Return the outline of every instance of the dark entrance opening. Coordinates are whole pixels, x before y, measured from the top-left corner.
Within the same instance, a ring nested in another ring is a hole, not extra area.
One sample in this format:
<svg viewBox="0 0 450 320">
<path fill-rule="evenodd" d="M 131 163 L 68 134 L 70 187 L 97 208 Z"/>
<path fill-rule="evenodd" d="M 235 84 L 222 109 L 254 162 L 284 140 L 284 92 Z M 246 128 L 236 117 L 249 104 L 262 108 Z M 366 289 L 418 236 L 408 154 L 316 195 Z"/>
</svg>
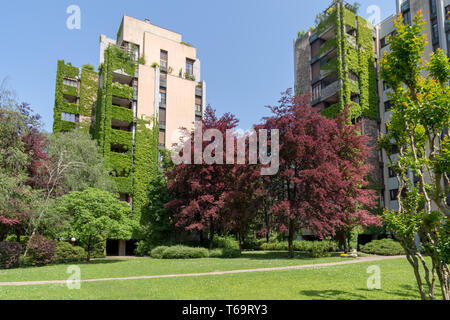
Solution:
<svg viewBox="0 0 450 320">
<path fill-rule="evenodd" d="M 137 242 L 136 240 L 128 240 L 126 243 L 126 255 L 129 256 L 133 256 L 135 255 L 135 251 Z"/>
<path fill-rule="evenodd" d="M 106 249 L 107 256 L 118 256 L 119 254 L 119 240 L 107 240 Z"/>
</svg>

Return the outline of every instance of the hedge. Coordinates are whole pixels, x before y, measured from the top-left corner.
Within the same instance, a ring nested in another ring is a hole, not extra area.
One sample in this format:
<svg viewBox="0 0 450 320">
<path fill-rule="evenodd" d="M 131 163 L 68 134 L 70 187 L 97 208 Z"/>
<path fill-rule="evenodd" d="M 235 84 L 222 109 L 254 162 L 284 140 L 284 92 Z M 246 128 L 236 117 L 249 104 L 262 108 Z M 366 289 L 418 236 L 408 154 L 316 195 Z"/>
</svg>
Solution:
<svg viewBox="0 0 450 320">
<path fill-rule="evenodd" d="M 404 249 L 397 241 L 390 239 L 384 239 L 380 240 L 375 240 L 370 242 L 365 245 L 361 246 L 361 252 L 365 253 L 385 256 L 389 256 L 404 255 L 405 253 Z"/>
<path fill-rule="evenodd" d="M 235 258 L 241 255 L 240 251 L 235 249 L 222 248 L 216 249 L 210 251 L 205 248 L 184 246 L 180 245 L 174 246 L 161 246 L 157 247 L 150 251 L 150 256 L 155 259 L 188 259 L 211 258 Z"/>
</svg>

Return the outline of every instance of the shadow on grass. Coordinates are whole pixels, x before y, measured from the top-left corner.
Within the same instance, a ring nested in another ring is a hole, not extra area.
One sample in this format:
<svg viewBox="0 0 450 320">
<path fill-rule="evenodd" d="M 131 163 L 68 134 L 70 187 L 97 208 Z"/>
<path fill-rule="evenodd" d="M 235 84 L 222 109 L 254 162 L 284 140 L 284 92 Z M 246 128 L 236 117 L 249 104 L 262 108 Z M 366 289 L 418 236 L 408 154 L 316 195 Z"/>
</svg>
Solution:
<svg viewBox="0 0 450 320">
<path fill-rule="evenodd" d="M 243 252 L 240 258 L 244 258 L 258 260 L 274 260 L 272 259 L 281 260 L 291 260 L 296 259 L 301 260 L 310 260 L 316 258 L 311 257 L 308 253 L 302 252 L 295 252 L 295 256 L 293 259 L 289 257 L 288 252 L 284 251 L 253 251 L 249 252 Z M 340 253 L 331 253 L 331 257 L 340 257 Z"/>
<path fill-rule="evenodd" d="M 110 264 L 123 262 L 126 260 L 120 259 L 100 259 L 98 260 L 91 260 L 90 262 L 84 261 L 78 261 L 62 263 L 55 263 L 43 265 L 23 265 L 18 268 L 19 269 L 29 269 L 34 268 L 32 269 L 38 268 L 42 268 L 52 266 L 62 266 L 67 265 L 65 266 L 76 265 L 81 265 L 86 266 L 91 265 L 95 265 Z M 12 270 L 14 269 L 9 269 Z"/>
<path fill-rule="evenodd" d="M 420 296 L 417 289 L 410 285 L 399 285 L 400 289 L 394 290 L 384 290 L 382 289 L 383 292 L 388 295 L 390 300 L 403 300 L 401 299 L 415 300 L 420 299 Z M 365 289 L 357 289 L 358 291 L 368 293 L 373 292 L 373 290 Z"/>
<path fill-rule="evenodd" d="M 366 296 L 357 294 L 356 293 L 339 290 L 303 290 L 298 293 L 312 298 L 315 300 L 366 300 L 367 298 Z"/>
</svg>

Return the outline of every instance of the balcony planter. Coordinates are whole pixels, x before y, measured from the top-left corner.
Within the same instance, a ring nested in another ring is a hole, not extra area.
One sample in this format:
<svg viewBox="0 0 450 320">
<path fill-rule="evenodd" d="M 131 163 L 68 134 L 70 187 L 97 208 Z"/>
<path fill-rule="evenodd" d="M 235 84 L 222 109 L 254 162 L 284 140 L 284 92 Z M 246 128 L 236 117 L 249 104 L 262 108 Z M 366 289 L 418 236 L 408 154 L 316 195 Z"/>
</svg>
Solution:
<svg viewBox="0 0 450 320">
<path fill-rule="evenodd" d="M 133 111 L 127 108 L 122 107 L 113 105 L 112 108 L 112 118 L 116 120 L 132 123 L 134 119 L 133 112 Z"/>
<path fill-rule="evenodd" d="M 113 144 L 124 146 L 129 152 L 131 150 L 132 140 L 132 132 L 125 131 L 121 130 L 111 129 L 111 137 L 110 141 L 112 145 Z"/>
<path fill-rule="evenodd" d="M 63 85 L 63 94 L 66 95 L 77 97 L 78 97 L 78 89 L 79 88 L 66 85 Z"/>
<path fill-rule="evenodd" d="M 119 83 L 113 83 L 112 88 L 112 95 L 116 97 L 125 99 L 129 100 L 133 100 L 134 96 L 134 88 L 127 85 L 123 85 Z"/>
</svg>

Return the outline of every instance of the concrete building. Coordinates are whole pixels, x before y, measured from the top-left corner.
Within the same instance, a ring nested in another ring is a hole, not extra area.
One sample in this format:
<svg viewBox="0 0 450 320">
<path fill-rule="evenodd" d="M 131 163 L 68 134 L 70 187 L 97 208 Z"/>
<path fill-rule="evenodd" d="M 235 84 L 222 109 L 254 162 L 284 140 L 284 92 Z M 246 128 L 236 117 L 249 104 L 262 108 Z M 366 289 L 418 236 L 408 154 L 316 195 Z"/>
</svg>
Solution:
<svg viewBox="0 0 450 320">
<path fill-rule="evenodd" d="M 387 39 L 394 31 L 394 20 L 400 12 L 403 16 L 406 23 L 411 24 L 415 14 L 421 9 L 425 20 L 425 31 L 429 41 L 424 52 L 424 59 L 430 60 L 430 54 L 440 48 L 449 55 L 450 41 L 450 0 L 396 0 L 397 13 L 389 17 L 376 26 L 377 32 L 379 56 L 382 58 L 389 49 L 389 43 Z M 383 171 L 384 188 L 382 194 L 383 207 L 393 210 L 398 209 L 397 195 L 398 193 L 398 183 L 394 173 L 388 166 L 389 161 L 385 152 L 383 150 L 382 154 L 383 164 L 384 162 Z M 386 124 L 390 119 L 392 112 L 390 111 L 391 105 L 388 96 L 390 88 L 385 85 L 382 80 L 378 82 L 378 90 L 380 94 L 380 103 L 379 107 L 380 111 L 381 133 L 386 134 L 387 130 Z M 416 179 L 411 171 L 410 175 L 412 182 Z"/>
<path fill-rule="evenodd" d="M 206 84 L 201 79 L 200 61 L 197 57 L 197 49 L 183 40 L 181 34 L 151 24 L 149 20 L 143 21 L 124 15 L 115 40 L 104 35 L 100 36 L 100 62 L 97 74 L 93 66 L 85 65 L 80 69 L 62 61 L 58 61 L 54 114 L 54 132 L 78 129 L 88 130 L 98 142 L 121 198 L 130 204 L 134 216 L 138 218 L 140 213 L 134 210 L 135 172 L 140 169 L 134 158 L 137 152 L 152 152 L 149 150 L 140 150 L 139 135 L 142 122 L 148 130 L 155 130 L 158 122 L 159 138 L 159 148 L 174 148 L 186 133 L 194 129 L 194 121 L 202 119 L 206 100 Z M 124 242 L 119 242 L 119 254 L 124 255 L 126 250 Z"/>
<path fill-rule="evenodd" d="M 351 105 L 351 112 L 352 120 L 362 120 L 364 133 L 371 137 L 370 146 L 375 147 L 379 134 L 379 127 L 378 98 L 376 72 L 376 30 L 367 20 L 357 15 L 354 7 L 342 1 L 335 1 L 330 7 L 318 16 L 320 22 L 309 31 L 300 35 L 294 42 L 295 76 L 295 89 L 297 94 L 311 94 L 311 106 L 319 108 L 324 116 L 335 117 L 346 105 Z M 369 159 L 373 167 L 371 172 L 372 186 L 379 189 L 382 184 L 382 172 L 380 168 L 380 155 L 374 147 Z"/>
</svg>

